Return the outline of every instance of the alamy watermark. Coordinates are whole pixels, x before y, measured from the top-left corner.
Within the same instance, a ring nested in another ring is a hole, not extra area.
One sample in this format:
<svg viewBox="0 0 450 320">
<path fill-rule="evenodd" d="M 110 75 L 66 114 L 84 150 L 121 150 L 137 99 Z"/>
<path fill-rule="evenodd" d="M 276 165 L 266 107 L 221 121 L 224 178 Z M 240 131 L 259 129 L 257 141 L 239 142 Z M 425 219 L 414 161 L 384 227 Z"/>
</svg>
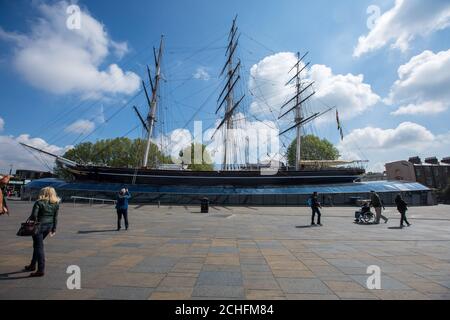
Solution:
<svg viewBox="0 0 450 320">
<path fill-rule="evenodd" d="M 245 162 L 249 164 L 264 163 L 260 170 L 261 175 L 273 175 L 277 173 L 280 166 L 280 147 L 279 130 L 270 128 L 238 128 L 234 129 L 227 129 L 227 165 L 239 165 Z M 209 136 L 208 132 L 204 133 L 202 127 L 202 121 L 195 121 L 194 126 L 193 139 L 189 132 L 189 137 L 181 138 L 179 134 L 170 136 L 167 142 L 170 152 L 171 159 L 174 164 L 209 164 L 220 163 L 213 158 L 220 161 L 224 156 L 224 152 L 225 137 L 223 132 L 219 133 L 213 137 Z M 203 151 L 203 145 L 207 146 Z M 181 155 L 178 151 L 183 151 Z M 194 147 L 190 148 L 192 143 Z"/>
<path fill-rule="evenodd" d="M 67 267 L 66 273 L 71 275 L 67 278 L 66 284 L 67 288 L 67 289 L 72 290 L 78 289 L 77 290 L 81 289 L 81 270 L 79 266 L 75 265 L 71 265 Z"/>
<path fill-rule="evenodd" d="M 375 290 L 373 289 L 380 290 L 381 288 L 381 269 L 379 266 L 375 265 L 371 265 L 367 267 L 366 273 L 371 275 L 367 278 L 366 283 L 366 285 L 369 290 Z"/>
<path fill-rule="evenodd" d="M 66 20 L 66 27 L 70 30 L 77 30 L 81 29 L 81 10 L 79 6 L 77 5 L 69 5 L 66 9 L 66 13 L 68 16 Z"/>
<path fill-rule="evenodd" d="M 366 12 L 369 16 L 367 19 L 366 24 L 368 29 L 371 30 L 375 27 L 381 15 L 381 10 L 379 6 L 375 5 L 370 5 L 369 7 L 368 5 Z"/>
</svg>

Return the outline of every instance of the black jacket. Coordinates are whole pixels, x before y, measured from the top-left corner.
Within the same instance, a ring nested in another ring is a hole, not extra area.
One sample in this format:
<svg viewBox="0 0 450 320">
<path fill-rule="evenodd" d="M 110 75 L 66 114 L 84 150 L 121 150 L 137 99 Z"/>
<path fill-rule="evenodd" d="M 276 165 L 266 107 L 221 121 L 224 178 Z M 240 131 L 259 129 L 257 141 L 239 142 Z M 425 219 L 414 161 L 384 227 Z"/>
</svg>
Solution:
<svg viewBox="0 0 450 320">
<path fill-rule="evenodd" d="M 52 224 L 52 232 L 56 231 L 58 213 L 59 209 L 59 203 L 53 203 L 53 204 L 48 201 L 44 200 L 37 200 L 34 205 L 29 220 L 40 222 L 42 224 Z"/>
<path fill-rule="evenodd" d="M 319 208 L 321 206 L 319 201 L 318 200 L 318 196 L 313 196 L 315 195 L 311 196 L 311 208 Z"/>
<path fill-rule="evenodd" d="M 400 199 L 396 200 L 397 211 L 398 210 L 400 212 L 405 212 L 408 208 L 407 209 L 407 204 L 403 199 Z"/>
<path fill-rule="evenodd" d="M 382 202 L 378 194 L 377 193 L 373 193 L 371 196 L 371 200 L 370 205 L 371 206 L 375 208 L 378 207 L 382 207 Z"/>
</svg>

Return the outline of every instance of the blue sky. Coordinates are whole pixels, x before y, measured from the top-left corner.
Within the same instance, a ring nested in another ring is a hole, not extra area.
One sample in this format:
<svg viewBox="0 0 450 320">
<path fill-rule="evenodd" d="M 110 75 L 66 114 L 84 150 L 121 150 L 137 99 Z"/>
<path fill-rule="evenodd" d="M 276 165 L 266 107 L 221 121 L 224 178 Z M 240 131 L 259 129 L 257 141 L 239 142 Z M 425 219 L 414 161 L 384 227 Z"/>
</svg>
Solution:
<svg viewBox="0 0 450 320">
<path fill-rule="evenodd" d="M 194 130 L 189 119 L 204 120 L 204 127 L 213 127 L 219 82 L 218 75 L 224 61 L 224 47 L 232 19 L 237 14 L 241 35 L 238 53 L 243 63 L 240 91 L 247 92 L 252 78 L 257 86 L 268 78 L 278 82 L 283 75 L 272 70 L 285 70 L 293 57 L 292 53 L 310 51 L 308 59 L 314 67 L 309 70 L 308 79 L 316 81 L 318 94 L 309 107 L 323 109 L 323 103 L 337 106 L 341 113 L 346 137 L 340 142 L 335 123 L 324 120 L 309 130 L 329 139 L 338 146 L 344 157 L 369 158 L 371 169 L 381 170 L 384 162 L 406 158 L 413 155 L 449 157 L 448 94 L 449 77 L 450 4 L 445 0 L 421 1 L 370 0 L 366 1 L 303 1 L 293 0 L 271 1 L 218 1 L 204 0 L 182 1 L 75 1 L 90 24 L 81 27 L 85 38 L 63 27 L 68 15 L 63 11 L 70 3 L 55 1 L 0 1 L 0 147 L 12 150 L 8 155 L 0 154 L 0 171 L 5 171 L 9 166 L 41 168 L 42 164 L 14 144 L 21 140 L 61 153 L 66 147 L 80 142 L 121 136 L 140 123 L 130 107 L 135 104 L 144 114 L 147 109 L 142 93 L 124 107 L 124 103 L 140 91 L 139 78 L 145 78 L 145 64 L 152 65 L 151 47 L 158 45 L 160 34 L 166 35 L 163 65 L 164 82 L 161 93 L 161 120 L 158 127 L 168 134 L 172 132 L 183 133 L 182 129 Z M 266 113 L 260 111 L 262 98 L 270 101 L 275 111 L 290 92 L 279 93 L 261 85 L 258 89 L 260 97 L 247 96 L 244 106 L 260 120 L 273 121 Z M 366 11 L 371 4 L 379 7 L 380 17 L 373 29 L 368 29 L 367 22 L 372 13 Z M 141 137 L 142 131 L 138 129 L 130 133 L 130 137 Z M 90 78 L 79 71 L 85 68 L 92 73 Z M 399 71 L 401 65 L 405 75 L 400 79 Z M 192 115 L 204 104 L 197 116 Z"/>
</svg>

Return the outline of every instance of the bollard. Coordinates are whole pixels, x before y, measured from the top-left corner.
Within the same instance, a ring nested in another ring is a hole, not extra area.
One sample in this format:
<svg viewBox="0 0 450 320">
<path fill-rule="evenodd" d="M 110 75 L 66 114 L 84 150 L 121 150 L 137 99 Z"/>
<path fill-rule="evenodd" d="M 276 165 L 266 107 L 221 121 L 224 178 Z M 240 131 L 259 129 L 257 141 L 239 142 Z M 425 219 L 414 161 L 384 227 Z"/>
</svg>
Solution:
<svg viewBox="0 0 450 320">
<path fill-rule="evenodd" d="M 201 199 L 201 213 L 208 213 L 209 209 L 209 199 L 206 197 L 205 197 Z"/>
</svg>

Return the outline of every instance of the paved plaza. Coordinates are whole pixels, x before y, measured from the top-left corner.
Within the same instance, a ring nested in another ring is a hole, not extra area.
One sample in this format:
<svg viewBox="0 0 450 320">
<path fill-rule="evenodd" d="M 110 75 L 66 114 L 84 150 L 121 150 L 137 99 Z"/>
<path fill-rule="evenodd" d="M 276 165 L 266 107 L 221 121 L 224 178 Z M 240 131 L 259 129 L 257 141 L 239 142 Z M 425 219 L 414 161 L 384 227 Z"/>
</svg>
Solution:
<svg viewBox="0 0 450 320">
<path fill-rule="evenodd" d="M 30 278 L 20 271 L 30 260 L 32 249 L 32 238 L 15 236 L 19 226 L 29 215 L 33 203 L 16 201 L 10 201 L 11 216 L 0 216 L 0 299 L 450 299 L 450 206 L 413 207 L 408 211 L 412 227 L 399 229 L 399 214 L 392 207 L 384 212 L 390 219 L 387 224 L 373 225 L 357 225 L 352 223 L 355 207 L 323 208 L 323 227 L 309 227 L 310 213 L 308 208 L 256 207 L 211 207 L 208 214 L 201 213 L 198 206 L 129 206 L 130 230 L 115 231 L 115 209 L 110 205 L 62 204 L 60 211 L 59 226 L 55 238 L 46 238 L 45 247 L 47 261 L 46 276 L 42 278 Z M 370 290 L 366 288 L 367 268 L 370 264 L 381 267 L 381 290 Z M 66 284 L 69 275 L 65 271 L 70 264 L 81 267 L 81 290 L 68 290 Z"/>
</svg>

